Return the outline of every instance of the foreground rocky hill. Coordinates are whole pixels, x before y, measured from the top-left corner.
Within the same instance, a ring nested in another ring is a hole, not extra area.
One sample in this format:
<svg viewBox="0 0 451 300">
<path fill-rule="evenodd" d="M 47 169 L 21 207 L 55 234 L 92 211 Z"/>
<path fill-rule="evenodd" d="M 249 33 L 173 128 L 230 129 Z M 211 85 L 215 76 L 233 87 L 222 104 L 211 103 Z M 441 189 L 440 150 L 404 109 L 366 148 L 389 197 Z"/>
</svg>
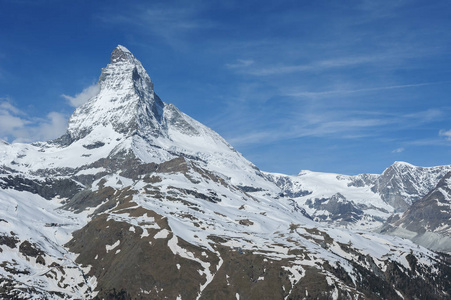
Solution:
<svg viewBox="0 0 451 300">
<path fill-rule="evenodd" d="M 449 299 L 451 262 L 447 255 L 432 251 L 411 241 L 370 231 L 384 224 L 395 212 L 407 208 L 406 215 L 438 182 L 447 182 L 449 166 L 423 169 L 399 162 L 380 175 L 348 176 L 304 171 L 297 176 L 265 173 L 248 161 L 215 132 L 182 113 L 174 105 L 163 103 L 154 91 L 152 82 L 140 62 L 124 46 L 118 46 L 111 55 L 111 60 L 99 78 L 99 93 L 77 109 L 69 120 L 67 134 L 53 141 L 30 144 L 0 144 L 0 292 L 1 298 L 42 299 L 87 298 L 118 299 Z M 450 228 L 437 226 L 446 233 Z"/>
</svg>

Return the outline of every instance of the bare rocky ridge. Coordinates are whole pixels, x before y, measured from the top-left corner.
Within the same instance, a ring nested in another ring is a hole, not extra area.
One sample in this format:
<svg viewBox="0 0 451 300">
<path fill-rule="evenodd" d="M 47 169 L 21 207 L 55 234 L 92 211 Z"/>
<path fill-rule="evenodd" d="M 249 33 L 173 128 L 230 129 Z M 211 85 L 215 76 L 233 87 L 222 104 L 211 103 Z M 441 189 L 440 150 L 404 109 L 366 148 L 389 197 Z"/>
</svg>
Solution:
<svg viewBox="0 0 451 300">
<path fill-rule="evenodd" d="M 99 93 L 77 109 L 70 119 L 67 133 L 58 140 L 29 145 L 0 143 L 0 298 L 85 299 L 419 299 L 446 299 L 450 297 L 450 260 L 448 256 L 431 251 L 410 241 L 369 231 L 384 223 L 396 211 L 407 208 L 404 226 L 410 230 L 433 230 L 447 235 L 449 227 L 425 220 L 414 226 L 416 218 L 430 212 L 437 216 L 449 201 L 446 167 L 422 168 L 397 162 L 381 175 L 348 176 L 305 171 L 296 176 L 266 173 L 259 170 L 216 133 L 178 110 L 174 105 L 164 103 L 155 93 L 152 81 L 139 61 L 124 46 L 118 46 L 112 53 L 109 64 L 103 69 L 98 82 Z M 424 201 L 437 203 L 439 211 L 420 204 Z M 438 190 L 417 201 L 439 182 Z"/>
</svg>

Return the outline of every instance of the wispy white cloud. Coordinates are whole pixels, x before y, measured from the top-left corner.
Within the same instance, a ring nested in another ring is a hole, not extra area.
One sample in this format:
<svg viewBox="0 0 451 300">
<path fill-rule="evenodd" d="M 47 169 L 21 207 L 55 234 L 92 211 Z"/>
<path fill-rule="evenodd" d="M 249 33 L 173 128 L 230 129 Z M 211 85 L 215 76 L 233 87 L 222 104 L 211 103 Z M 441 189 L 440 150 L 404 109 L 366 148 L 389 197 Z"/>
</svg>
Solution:
<svg viewBox="0 0 451 300">
<path fill-rule="evenodd" d="M 163 27 L 165 33 L 172 32 L 172 33 L 189 30 L 196 29 L 202 27 L 203 23 L 195 18 L 195 10 L 192 9 L 179 7 L 180 8 L 173 8 L 165 7 L 163 8 L 149 8 L 143 11 L 143 12 L 140 16 L 141 20 L 152 24 L 159 25 L 159 27 Z M 161 32 L 163 31 L 158 31 L 155 27 L 155 32 Z"/>
<path fill-rule="evenodd" d="M 392 122 L 391 120 L 358 118 L 346 119 L 347 118 L 340 119 L 329 114 L 326 116 L 308 115 L 304 115 L 301 121 L 292 119 L 287 121 L 284 125 L 276 128 L 257 130 L 249 128 L 249 133 L 235 135 L 229 139 L 231 143 L 236 146 L 249 145 L 262 143 L 267 144 L 279 142 L 291 139 L 307 137 L 330 137 L 340 139 L 359 139 L 376 135 L 378 133 L 371 130 L 386 125 Z"/>
<path fill-rule="evenodd" d="M 342 70 L 360 68 L 371 68 L 373 71 L 378 70 L 388 70 L 399 67 L 399 65 L 406 66 L 406 62 L 411 60 L 429 56 L 439 50 L 424 45 L 413 47 L 409 44 L 402 44 L 398 41 L 399 45 L 393 46 L 386 45 L 380 51 L 374 51 L 370 49 L 348 49 L 337 40 L 333 40 L 322 45 L 310 45 L 310 51 L 309 51 L 295 41 L 289 41 L 283 40 L 277 42 L 281 44 L 278 48 L 267 41 L 261 41 L 247 42 L 246 54 L 255 59 L 254 63 L 249 65 L 243 64 L 235 68 L 235 72 L 256 76 L 263 76 L 286 75 L 305 72 L 313 72 L 317 73 L 332 70 Z M 301 47 L 301 49 L 295 52 L 288 50 L 293 48 L 297 49 Z M 323 54 L 320 56 L 314 51 L 318 51 Z M 275 59 L 268 60 L 268 56 Z M 301 60 L 306 63 L 297 63 Z M 347 49 L 340 51 L 336 49 Z M 239 47 L 243 44 L 239 42 Z"/>
<path fill-rule="evenodd" d="M 230 69 L 244 68 L 250 66 L 255 63 L 255 61 L 251 59 L 237 59 L 235 63 L 232 63 L 226 64 L 226 67 Z"/>
<path fill-rule="evenodd" d="M 0 137 L 5 140 L 15 142 L 24 142 L 43 141 L 56 138 L 65 132 L 67 123 L 67 118 L 64 114 L 56 112 L 51 112 L 44 118 L 34 118 L 30 117 L 24 112 L 12 104 L 10 100 L 6 98 L 2 98 L 0 101 Z"/>
<path fill-rule="evenodd" d="M 443 130 L 443 129 L 439 131 L 439 136 L 441 136 L 445 138 L 446 139 L 451 141 L 451 129 L 449 130 Z"/>
<path fill-rule="evenodd" d="M 36 133 L 35 136 L 28 137 L 25 141 L 39 137 L 38 140 L 44 140 L 44 141 L 56 138 L 62 135 L 65 131 L 67 127 L 67 118 L 64 114 L 57 112 L 50 112 L 44 119 L 40 119 L 36 121 L 36 126 L 31 131 Z"/>
<path fill-rule="evenodd" d="M 322 60 L 310 63 L 304 64 L 283 65 L 283 64 L 261 67 L 257 66 L 254 62 L 250 63 L 235 64 L 234 66 L 239 72 L 251 75 L 258 76 L 282 75 L 300 72 L 322 71 L 335 68 L 349 67 L 358 65 L 376 63 L 385 59 L 385 56 L 381 55 L 373 55 L 369 56 L 362 56 L 344 57 L 332 59 Z"/>
<path fill-rule="evenodd" d="M 100 86 L 96 84 L 93 84 L 84 89 L 83 90 L 82 92 L 72 97 L 64 94 L 60 95 L 65 99 L 68 100 L 69 104 L 74 107 L 78 107 L 86 102 L 90 99 L 98 94 L 100 90 Z"/>
<path fill-rule="evenodd" d="M 386 90 L 413 88 L 432 85 L 444 83 L 442 82 L 425 82 L 427 83 L 422 83 L 399 85 L 395 85 L 375 87 L 368 88 L 354 89 L 343 89 L 320 91 L 316 92 L 304 91 L 297 91 L 287 92 L 287 96 L 297 97 L 301 97 L 316 98 L 333 96 L 351 94 L 357 93 L 374 92 Z"/>
<path fill-rule="evenodd" d="M 401 147 L 399 148 L 397 148 L 392 151 L 392 153 L 401 153 L 405 151 L 405 148 Z"/>
<path fill-rule="evenodd" d="M 246 127 L 242 127 L 239 133 L 229 134 L 231 143 L 236 146 L 276 143 L 291 139 L 307 137 L 315 137 L 339 139 L 347 139 L 386 138 L 388 133 L 411 129 L 418 128 L 428 123 L 432 123 L 445 117 L 446 115 L 440 111 L 433 109 L 406 114 L 392 113 L 379 113 L 359 111 L 335 111 L 332 109 L 307 113 L 294 114 L 285 119 L 284 123 L 278 126 L 256 129 L 256 126 L 251 124 Z M 447 131 L 441 131 L 440 135 L 447 137 L 451 141 L 451 130 Z M 402 148 L 395 149 L 400 153 Z M 241 134 L 242 130 L 248 133 Z"/>
<path fill-rule="evenodd" d="M 403 118 L 408 122 L 412 121 L 416 123 L 422 124 L 441 120 L 445 118 L 446 114 L 444 109 L 440 110 L 440 109 L 431 108 L 426 110 L 414 113 L 411 113 L 402 115 Z"/>
<path fill-rule="evenodd" d="M 102 22 L 108 24 L 123 24 L 133 26 L 134 30 L 145 35 L 152 35 L 161 39 L 174 47 L 181 46 L 187 39 L 189 34 L 210 28 L 214 26 L 214 21 L 200 17 L 201 7 L 186 5 L 186 3 L 179 3 L 179 5 L 152 4 L 142 5 L 130 5 L 128 10 L 120 12 L 105 12 L 97 17 Z"/>
<path fill-rule="evenodd" d="M 0 98 L 0 107 L 0 112 L 6 113 L 19 114 L 17 115 L 23 114 L 20 110 L 10 103 L 11 100 L 8 98 Z"/>
<path fill-rule="evenodd" d="M 450 146 L 450 140 L 445 139 L 437 137 L 432 137 L 430 138 L 424 138 L 414 139 L 407 141 L 403 142 L 403 144 L 411 146 L 428 146 L 426 147 L 435 146 L 439 146 L 441 147 L 446 146 Z"/>
<path fill-rule="evenodd" d="M 21 133 L 24 128 L 32 122 L 23 118 L 24 114 L 20 110 L 10 103 L 10 99 L 6 98 L 0 98 L 0 135 L 3 139 L 7 140 L 9 135 L 15 137 L 16 135 Z"/>
</svg>

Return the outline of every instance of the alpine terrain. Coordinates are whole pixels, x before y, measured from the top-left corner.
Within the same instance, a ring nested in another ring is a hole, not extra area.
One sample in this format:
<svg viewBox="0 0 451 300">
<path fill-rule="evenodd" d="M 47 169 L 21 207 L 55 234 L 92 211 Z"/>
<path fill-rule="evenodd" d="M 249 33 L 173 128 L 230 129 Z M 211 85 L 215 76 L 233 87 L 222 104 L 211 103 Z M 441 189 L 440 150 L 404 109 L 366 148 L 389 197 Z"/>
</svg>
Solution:
<svg viewBox="0 0 451 300">
<path fill-rule="evenodd" d="M 451 235 L 451 166 L 424 168 L 397 161 L 380 175 L 368 174 L 352 176 L 304 171 L 295 176 L 263 172 L 241 155 L 218 134 L 178 110 L 174 105 L 165 103 L 155 94 L 152 81 L 139 61 L 124 46 L 117 46 L 112 53 L 110 63 L 101 71 L 98 94 L 76 109 L 69 121 L 67 132 L 59 139 L 31 144 L 0 142 L 0 299 L 344 299 L 451 299 Z"/>
</svg>

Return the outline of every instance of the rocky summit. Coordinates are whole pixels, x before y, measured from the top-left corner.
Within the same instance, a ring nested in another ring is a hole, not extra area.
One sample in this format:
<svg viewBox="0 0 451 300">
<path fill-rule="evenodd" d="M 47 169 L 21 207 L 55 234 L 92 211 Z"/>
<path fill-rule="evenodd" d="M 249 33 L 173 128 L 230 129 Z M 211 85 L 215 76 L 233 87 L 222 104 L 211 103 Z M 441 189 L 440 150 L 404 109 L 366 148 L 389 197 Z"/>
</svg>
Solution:
<svg viewBox="0 0 451 300">
<path fill-rule="evenodd" d="M 423 168 L 400 162 L 395 163 L 382 174 L 363 174 L 355 176 L 302 171 L 296 176 L 263 172 L 245 158 L 215 132 L 178 110 L 174 105 L 165 103 L 156 95 L 153 83 L 143 66 L 127 48 L 118 45 L 112 52 L 109 64 L 102 70 L 98 83 L 98 93 L 75 110 L 69 121 L 67 132 L 58 139 L 30 144 L 0 142 L 0 298 L 5 299 L 375 299 L 447 299 L 451 298 L 450 186 L 451 166 Z"/>
</svg>

